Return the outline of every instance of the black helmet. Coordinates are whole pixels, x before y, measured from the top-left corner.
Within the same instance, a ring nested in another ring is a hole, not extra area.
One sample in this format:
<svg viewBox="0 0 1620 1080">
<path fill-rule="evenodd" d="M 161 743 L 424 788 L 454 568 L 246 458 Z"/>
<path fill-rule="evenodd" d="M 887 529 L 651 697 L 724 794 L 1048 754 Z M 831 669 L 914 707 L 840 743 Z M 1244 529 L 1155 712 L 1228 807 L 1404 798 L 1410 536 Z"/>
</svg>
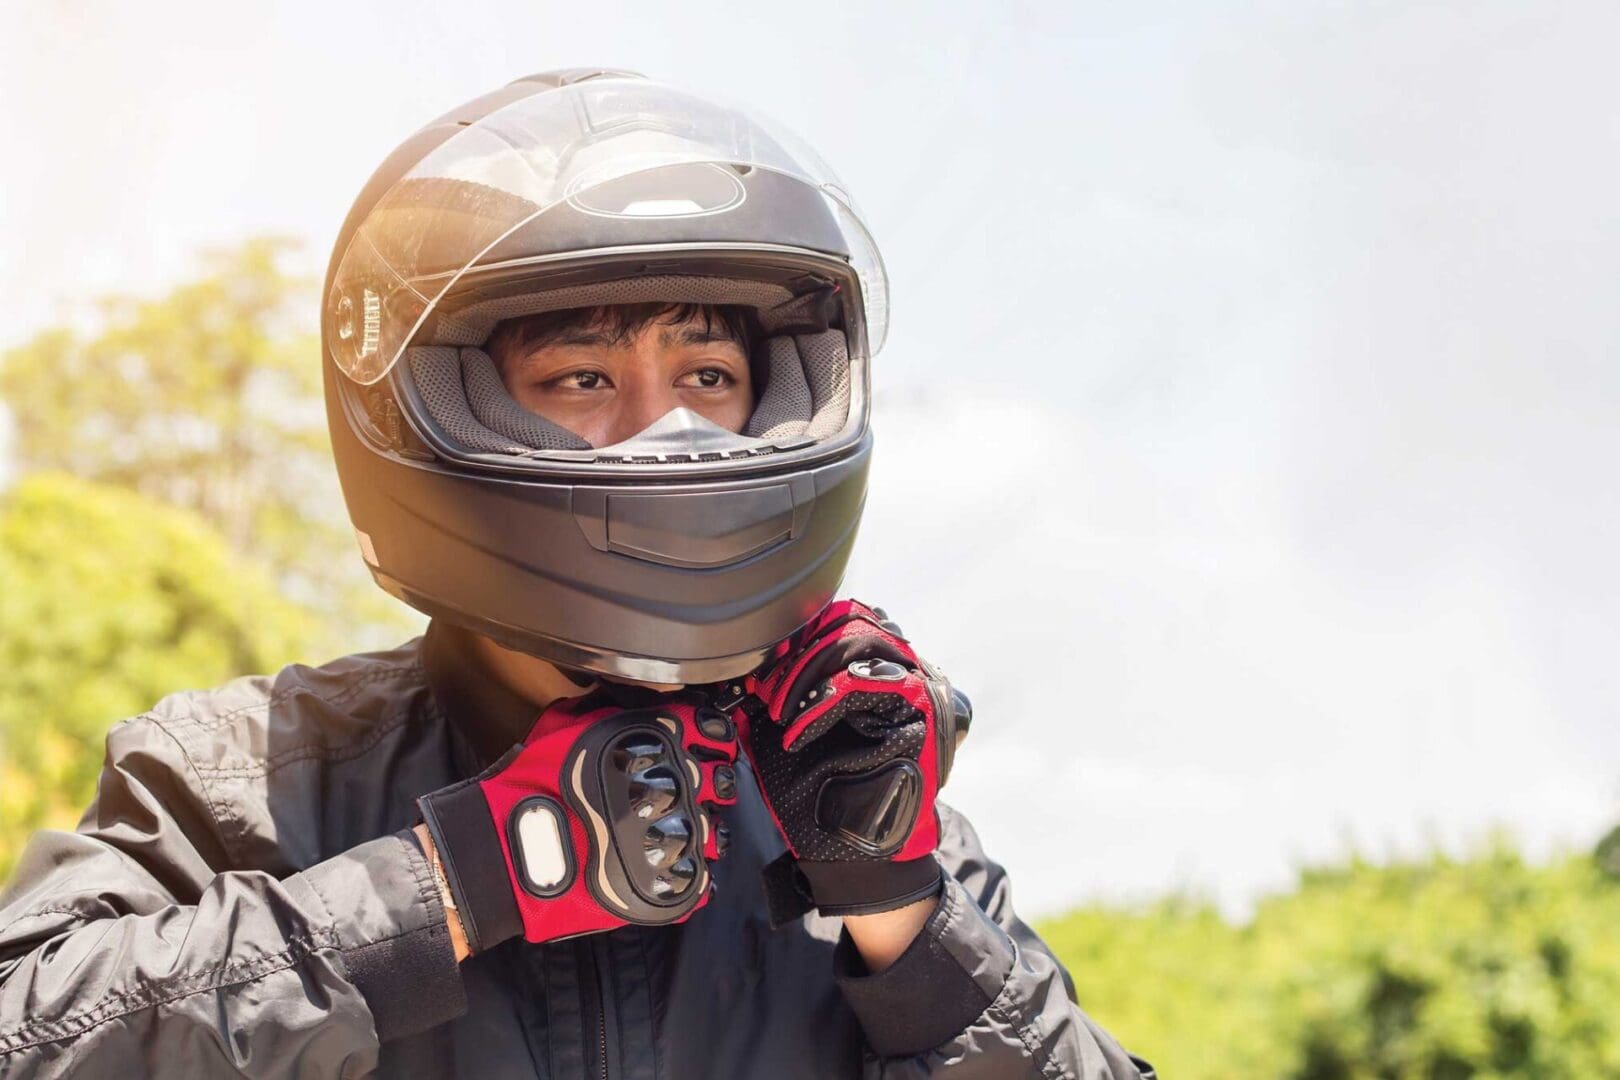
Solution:
<svg viewBox="0 0 1620 1080">
<path fill-rule="evenodd" d="M 819 158 L 790 134 L 733 108 L 626 72 L 589 69 L 535 75 L 475 100 L 422 128 L 383 162 L 347 217 L 328 272 L 322 328 L 327 410 L 337 467 L 363 556 L 381 587 L 424 612 L 566 666 L 647 682 L 711 682 L 741 674 L 819 611 L 840 584 L 863 507 L 870 450 L 868 358 L 881 346 L 887 317 L 886 281 L 880 257 L 851 200 Z M 628 441 L 598 448 L 516 404 L 481 347 L 501 319 L 555 310 L 647 301 L 752 306 L 764 335 L 754 359 L 765 375 L 752 417 L 740 435 L 679 408 Z"/>
</svg>

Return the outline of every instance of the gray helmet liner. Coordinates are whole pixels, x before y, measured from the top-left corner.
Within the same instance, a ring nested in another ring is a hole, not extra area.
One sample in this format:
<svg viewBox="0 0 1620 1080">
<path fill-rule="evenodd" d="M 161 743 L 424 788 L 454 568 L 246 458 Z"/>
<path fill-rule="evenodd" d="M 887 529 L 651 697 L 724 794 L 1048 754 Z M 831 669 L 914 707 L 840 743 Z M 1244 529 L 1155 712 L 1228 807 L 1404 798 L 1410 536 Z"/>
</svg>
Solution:
<svg viewBox="0 0 1620 1080">
<path fill-rule="evenodd" d="M 410 376 L 433 419 L 451 439 L 469 449 L 487 453 L 531 455 L 537 451 L 588 449 L 588 444 L 574 434 L 519 406 L 502 384 L 490 358 L 481 349 L 444 346 L 420 346 L 407 349 L 407 365 Z"/>
<path fill-rule="evenodd" d="M 763 439 L 802 435 L 820 440 L 838 434 L 848 419 L 851 390 L 847 343 L 842 331 L 834 329 L 818 333 L 771 337 L 764 342 L 769 368 L 766 388 L 744 432 Z"/>
<path fill-rule="evenodd" d="M 434 343 L 449 345 L 480 345 L 487 341 L 495 326 L 504 319 L 573 308 L 658 302 L 667 303 L 737 304 L 758 308 L 762 327 L 767 333 L 778 327 L 769 317 L 772 309 L 791 303 L 796 295 L 784 285 L 743 279 L 698 275 L 652 275 L 570 286 L 481 301 L 442 316 L 434 332 Z"/>
</svg>

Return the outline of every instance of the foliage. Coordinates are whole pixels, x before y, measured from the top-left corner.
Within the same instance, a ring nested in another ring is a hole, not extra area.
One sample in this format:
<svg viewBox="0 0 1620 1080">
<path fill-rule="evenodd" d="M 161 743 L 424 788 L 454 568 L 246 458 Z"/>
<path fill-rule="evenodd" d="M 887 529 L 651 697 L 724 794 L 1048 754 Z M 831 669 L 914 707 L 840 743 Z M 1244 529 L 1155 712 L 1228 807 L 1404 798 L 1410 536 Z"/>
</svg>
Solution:
<svg viewBox="0 0 1620 1080">
<path fill-rule="evenodd" d="M 71 825 L 90 797 L 106 726 L 178 688 L 208 686 L 246 672 L 267 670 L 319 646 L 347 649 L 395 641 L 408 621 L 368 580 L 350 537 L 330 462 L 321 393 L 313 283 L 285 270 L 290 244 L 266 237 L 205 256 L 203 274 L 154 298 L 105 297 L 87 324 L 51 328 L 0 357 L 0 398 L 12 423 L 13 469 L 26 479 L 0 502 L 0 878 L 6 873 L 26 832 L 41 825 Z"/>
<path fill-rule="evenodd" d="M 375 628 L 391 639 L 402 626 L 392 607 L 366 578 L 347 528 L 330 462 L 322 396 L 313 284 L 284 268 L 291 245 L 270 237 L 206 255 L 203 274 L 156 298 L 105 297 L 89 330 L 55 326 L 0 357 L 0 393 L 13 422 L 15 466 L 20 473 L 56 470 L 119 487 L 199 513 L 221 532 L 230 547 L 270 566 L 282 590 L 352 629 Z"/>
<path fill-rule="evenodd" d="M 0 881 L 5 877 L 28 832 L 42 826 L 72 826 L 92 795 L 106 729 L 116 719 L 137 714 L 174 689 L 212 685 L 243 672 L 270 670 L 299 656 L 313 656 L 323 645 L 320 622 L 310 613 L 281 597 L 268 574 L 232 553 L 222 538 L 196 514 L 156 504 L 131 493 L 56 473 L 27 477 L 0 499 Z"/>
<path fill-rule="evenodd" d="M 1075 976 L 1082 1001 L 1102 1024 L 1176 1080 L 1247 1078 L 1286 1080 L 1473 1080 L 1544 1077 L 1620 1077 L 1620 889 L 1591 859 L 1567 858 L 1542 867 L 1528 866 L 1503 843 L 1461 862 L 1437 855 L 1424 861 L 1380 867 L 1357 861 L 1304 873 L 1295 891 L 1263 901 L 1250 923 L 1232 927 L 1206 905 L 1175 900 L 1133 912 L 1087 907 L 1040 927 Z"/>
</svg>

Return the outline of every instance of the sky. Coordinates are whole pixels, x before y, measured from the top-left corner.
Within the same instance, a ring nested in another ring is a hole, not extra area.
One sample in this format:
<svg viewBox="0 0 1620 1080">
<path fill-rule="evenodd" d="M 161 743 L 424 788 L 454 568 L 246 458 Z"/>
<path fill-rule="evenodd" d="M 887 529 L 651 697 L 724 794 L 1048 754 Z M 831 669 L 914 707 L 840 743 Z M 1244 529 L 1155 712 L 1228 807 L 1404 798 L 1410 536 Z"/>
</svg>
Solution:
<svg viewBox="0 0 1620 1080">
<path fill-rule="evenodd" d="M 1355 850 L 1376 858 L 1475 846 L 1500 827 L 1539 855 L 1589 844 L 1620 817 L 1620 490 L 1614 480 L 1620 449 L 1620 84 L 1611 60 L 1620 8 L 1606 3 L 859 3 L 799 5 L 427 2 L 241 4 L 0 1 L 0 294 L 12 300 L 0 344 L 14 344 L 107 291 L 159 292 L 193 270 L 199 249 L 270 231 L 300 238 L 317 267 L 365 176 L 406 134 L 451 106 L 534 70 L 613 65 L 749 103 L 818 146 L 860 202 L 889 264 L 894 317 L 875 366 L 877 450 L 870 501 L 847 591 L 885 607 L 975 700 L 976 726 L 947 790 L 1012 874 L 1021 907 L 1037 913 L 1188 889 L 1239 913 L 1308 864 Z"/>
</svg>

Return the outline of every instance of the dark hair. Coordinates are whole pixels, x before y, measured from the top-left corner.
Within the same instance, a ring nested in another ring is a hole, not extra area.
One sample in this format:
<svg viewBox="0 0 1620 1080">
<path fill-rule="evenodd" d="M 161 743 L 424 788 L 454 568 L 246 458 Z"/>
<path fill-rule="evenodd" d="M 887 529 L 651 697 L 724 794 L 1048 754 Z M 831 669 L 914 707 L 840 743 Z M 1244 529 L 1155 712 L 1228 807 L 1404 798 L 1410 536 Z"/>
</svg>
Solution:
<svg viewBox="0 0 1620 1080">
<path fill-rule="evenodd" d="M 484 348 L 502 371 L 510 358 L 532 352 L 569 333 L 582 330 L 605 331 L 615 344 L 622 344 L 648 326 L 657 323 L 673 325 L 701 318 L 706 332 L 720 332 L 740 346 L 749 360 L 756 387 L 760 386 L 761 366 L 754 358 L 754 346 L 762 335 L 754 308 L 743 305 L 650 302 L 645 303 L 574 308 L 507 319 L 497 324 Z"/>
</svg>

